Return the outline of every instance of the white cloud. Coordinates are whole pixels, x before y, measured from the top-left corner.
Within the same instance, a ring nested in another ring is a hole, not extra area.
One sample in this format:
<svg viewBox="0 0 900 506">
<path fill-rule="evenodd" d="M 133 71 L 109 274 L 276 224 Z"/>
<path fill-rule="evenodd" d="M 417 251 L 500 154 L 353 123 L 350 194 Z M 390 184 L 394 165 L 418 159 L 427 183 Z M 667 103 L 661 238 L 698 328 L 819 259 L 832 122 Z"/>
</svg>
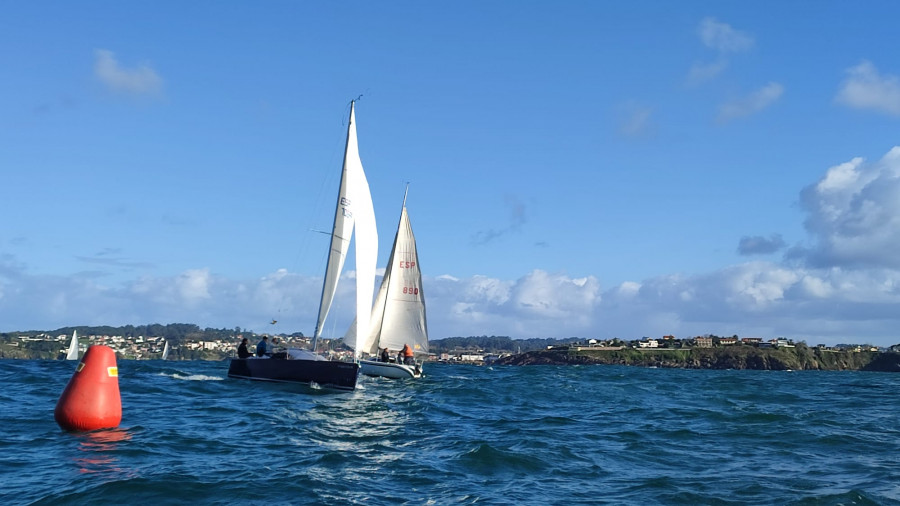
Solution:
<svg viewBox="0 0 900 506">
<path fill-rule="evenodd" d="M 752 36 L 734 29 L 729 24 L 720 22 L 713 18 L 707 17 L 700 21 L 697 32 L 702 43 L 707 47 L 717 52 L 718 56 L 715 61 L 708 63 L 695 62 L 689 70 L 686 82 L 688 86 L 695 86 L 712 79 L 722 73 L 729 65 L 727 54 L 746 51 L 753 47 L 754 41 Z"/>
<path fill-rule="evenodd" d="M 746 96 L 724 104 L 719 107 L 719 121 L 725 121 L 750 115 L 760 111 L 771 105 L 780 98 L 784 91 L 783 85 L 773 82 Z"/>
<path fill-rule="evenodd" d="M 702 42 L 708 47 L 723 53 L 732 52 L 739 52 L 748 50 L 754 45 L 754 41 L 753 37 L 746 33 L 734 29 L 729 24 L 717 21 L 715 18 L 707 17 L 702 20 L 698 29 L 698 33 Z"/>
<path fill-rule="evenodd" d="M 180 295 L 184 301 L 189 304 L 201 299 L 210 299 L 209 289 L 210 277 L 208 269 L 195 269 L 186 271 L 179 276 L 176 281 Z"/>
<path fill-rule="evenodd" d="M 793 286 L 799 279 L 799 275 L 794 271 L 766 264 L 751 263 L 730 268 L 725 271 L 730 284 L 726 300 L 738 307 L 748 311 L 754 311 L 763 308 L 784 298 L 785 291 Z"/>
<path fill-rule="evenodd" d="M 853 108 L 874 110 L 880 112 L 896 116 L 900 115 L 900 78 L 893 75 L 882 76 L 871 62 L 863 61 L 858 65 L 847 70 L 848 75 L 838 92 L 836 100 L 840 103 Z"/>
<path fill-rule="evenodd" d="M 687 84 L 690 86 L 694 86 L 706 81 L 710 80 L 722 73 L 728 67 L 728 62 L 725 58 L 721 58 L 711 63 L 703 63 L 695 62 L 689 70 L 687 78 Z"/>
<path fill-rule="evenodd" d="M 619 296 L 626 297 L 632 297 L 637 295 L 641 287 L 640 283 L 630 281 L 626 281 L 617 287 L 617 292 Z"/>
<path fill-rule="evenodd" d="M 831 296 L 835 291 L 833 286 L 826 280 L 811 274 L 803 277 L 801 281 L 801 286 L 805 293 L 811 297 L 822 299 Z"/>
<path fill-rule="evenodd" d="M 162 88 L 162 80 L 156 72 L 147 64 L 143 64 L 135 68 L 123 68 L 116 59 L 114 53 L 108 50 L 98 49 L 95 53 L 95 61 L 94 68 L 95 76 L 109 88 L 114 91 L 141 95 L 146 94 L 155 94 L 160 92 Z"/>
<path fill-rule="evenodd" d="M 745 236 L 740 239 L 738 247 L 738 254 L 745 255 L 770 254 L 778 251 L 785 247 L 785 242 L 780 234 L 773 234 L 768 238 L 760 236 Z"/>
<path fill-rule="evenodd" d="M 801 202 L 807 215 L 805 226 L 814 237 L 814 245 L 809 248 L 793 251 L 793 256 L 805 259 L 812 265 L 878 268 L 900 268 L 900 256 L 896 253 L 900 248 L 900 147 L 894 147 L 879 162 L 868 164 L 860 158 L 831 167 L 820 181 L 804 189 L 801 195 Z"/>
</svg>

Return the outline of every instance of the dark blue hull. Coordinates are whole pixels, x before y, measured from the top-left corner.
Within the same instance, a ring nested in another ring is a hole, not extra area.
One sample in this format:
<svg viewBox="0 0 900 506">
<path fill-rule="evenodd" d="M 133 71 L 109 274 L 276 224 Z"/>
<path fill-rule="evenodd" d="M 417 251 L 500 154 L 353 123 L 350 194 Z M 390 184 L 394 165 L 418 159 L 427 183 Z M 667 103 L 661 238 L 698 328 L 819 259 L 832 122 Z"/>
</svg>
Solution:
<svg viewBox="0 0 900 506">
<path fill-rule="evenodd" d="M 244 359 L 232 358 L 229 366 L 228 377 L 253 380 L 309 384 L 315 383 L 324 388 L 351 391 L 356 388 L 359 370 L 359 364 L 351 362 L 285 359 L 279 358 L 252 358 Z"/>
</svg>

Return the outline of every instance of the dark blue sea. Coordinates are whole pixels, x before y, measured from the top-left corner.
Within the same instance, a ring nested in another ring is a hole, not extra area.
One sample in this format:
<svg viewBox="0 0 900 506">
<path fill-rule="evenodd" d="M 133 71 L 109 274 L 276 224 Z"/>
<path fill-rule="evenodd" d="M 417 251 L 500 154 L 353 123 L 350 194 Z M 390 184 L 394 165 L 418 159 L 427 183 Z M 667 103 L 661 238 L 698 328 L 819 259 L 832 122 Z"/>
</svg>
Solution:
<svg viewBox="0 0 900 506">
<path fill-rule="evenodd" d="M 0 504 L 604 504 L 900 504 L 900 374 L 853 372 L 797 372 L 654 369 L 618 366 L 472 366 L 427 364 L 427 377 L 414 382 L 363 378 L 357 392 L 341 393 L 226 379 L 227 362 L 118 361 L 123 413 L 120 429 L 81 434 L 63 432 L 54 421 L 52 410 L 75 369 L 73 362 L 0 360 Z"/>
</svg>

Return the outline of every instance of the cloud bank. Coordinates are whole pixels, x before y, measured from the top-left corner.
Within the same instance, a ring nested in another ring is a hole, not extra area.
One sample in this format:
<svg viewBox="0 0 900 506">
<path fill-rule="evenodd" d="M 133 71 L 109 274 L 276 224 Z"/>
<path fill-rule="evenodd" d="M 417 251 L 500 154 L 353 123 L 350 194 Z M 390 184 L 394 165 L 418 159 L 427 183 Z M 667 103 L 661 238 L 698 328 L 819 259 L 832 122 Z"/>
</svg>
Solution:
<svg viewBox="0 0 900 506">
<path fill-rule="evenodd" d="M 461 277 L 445 274 L 425 277 L 424 284 L 431 338 L 484 334 L 507 335 L 515 338 L 572 336 L 628 339 L 669 334 L 685 337 L 709 333 L 770 338 L 782 335 L 814 344 L 861 343 L 889 345 L 900 343 L 900 215 L 900 147 L 895 147 L 875 163 L 856 158 L 826 169 L 822 177 L 799 192 L 810 241 L 789 247 L 780 235 L 742 237 L 737 251 L 744 255 L 769 254 L 788 249 L 782 261 L 749 261 L 689 276 L 668 273 L 603 288 L 601 274 L 579 277 L 536 269 L 516 279 L 501 279 L 487 275 Z M 188 322 L 203 326 L 312 333 L 321 279 L 280 270 L 255 280 L 234 280 L 198 266 L 169 277 L 142 277 L 108 287 L 96 273 L 53 276 L 29 273 L 26 264 L 10 254 L 0 255 L 0 318 L 5 330 L 50 329 L 71 325 L 111 325 Z M 354 304 L 353 283 L 340 283 L 328 333 L 341 336 L 351 321 Z M 280 321 L 276 329 L 267 325 L 271 318 Z"/>
</svg>

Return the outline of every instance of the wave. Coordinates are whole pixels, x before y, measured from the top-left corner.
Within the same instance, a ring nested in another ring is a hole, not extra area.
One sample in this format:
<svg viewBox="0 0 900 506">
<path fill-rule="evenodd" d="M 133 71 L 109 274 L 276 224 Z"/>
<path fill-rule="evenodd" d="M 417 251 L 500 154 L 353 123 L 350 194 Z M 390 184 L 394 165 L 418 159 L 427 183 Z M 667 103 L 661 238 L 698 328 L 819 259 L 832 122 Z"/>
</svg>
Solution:
<svg viewBox="0 0 900 506">
<path fill-rule="evenodd" d="M 158 375 L 172 378 L 177 380 L 190 381 L 221 381 L 225 379 L 225 377 L 205 375 L 206 374 L 191 374 L 169 373 L 164 373 L 162 372 Z"/>
</svg>

